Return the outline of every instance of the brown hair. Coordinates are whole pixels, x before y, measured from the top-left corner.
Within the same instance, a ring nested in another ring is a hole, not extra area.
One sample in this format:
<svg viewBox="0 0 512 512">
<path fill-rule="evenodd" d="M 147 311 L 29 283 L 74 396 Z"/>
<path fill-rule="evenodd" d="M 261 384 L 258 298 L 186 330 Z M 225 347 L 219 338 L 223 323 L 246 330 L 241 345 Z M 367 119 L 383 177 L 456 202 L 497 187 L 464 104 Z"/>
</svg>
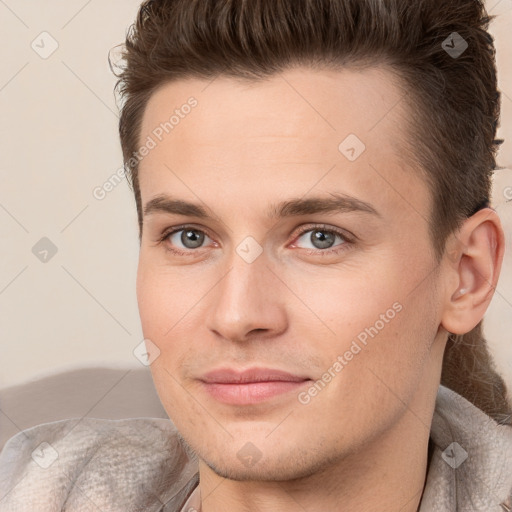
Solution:
<svg viewBox="0 0 512 512">
<path fill-rule="evenodd" d="M 498 90 L 493 39 L 486 30 L 491 19 L 480 0 L 418 0 L 411 2 L 396 0 L 147 0 L 142 3 L 135 23 L 130 27 L 123 45 L 116 89 L 123 97 L 119 128 L 125 168 L 136 199 L 140 237 L 142 233 L 142 210 L 136 153 L 139 145 L 142 116 L 152 94 L 165 83 L 190 77 L 211 79 L 219 75 L 250 81 L 262 80 L 295 65 L 336 69 L 347 67 L 361 68 L 384 64 L 398 76 L 408 93 L 405 99 L 409 113 L 406 130 L 409 136 L 400 149 L 426 179 L 433 197 L 430 227 L 432 241 L 438 261 L 442 256 L 448 235 L 456 230 L 466 218 L 488 204 L 497 148 L 503 141 L 495 139 L 500 110 L 500 94 Z M 501 424 L 512 424 L 512 416 L 505 383 L 494 367 L 480 324 L 464 336 L 449 336 L 443 362 L 441 382 L 469 400 Z M 444 43 L 455 32 L 468 44 L 462 55 L 449 54 Z"/>
</svg>

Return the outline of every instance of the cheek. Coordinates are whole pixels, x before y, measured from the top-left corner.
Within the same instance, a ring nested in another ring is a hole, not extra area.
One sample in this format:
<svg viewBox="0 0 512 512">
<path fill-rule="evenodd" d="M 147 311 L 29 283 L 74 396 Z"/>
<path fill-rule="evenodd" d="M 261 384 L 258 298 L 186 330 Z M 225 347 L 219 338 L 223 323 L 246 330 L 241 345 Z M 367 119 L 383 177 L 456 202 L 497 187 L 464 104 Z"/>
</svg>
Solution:
<svg viewBox="0 0 512 512">
<path fill-rule="evenodd" d="M 390 266 L 379 268 L 375 261 L 371 268 L 361 265 L 329 271 L 315 272 L 308 275 L 300 272 L 289 273 L 286 280 L 302 303 L 296 302 L 297 310 L 289 309 L 290 318 L 302 323 L 309 321 L 310 329 L 315 327 L 328 328 L 331 335 L 341 340 L 346 340 L 357 334 L 361 330 L 372 325 L 379 320 L 379 315 L 384 314 L 389 310 L 389 316 L 395 317 L 393 306 L 402 297 L 401 288 L 401 280 L 396 269 Z"/>
<path fill-rule="evenodd" d="M 159 309 L 163 307 L 165 302 L 163 301 L 161 285 L 161 280 L 157 279 L 157 272 L 152 272 L 150 264 L 147 263 L 141 255 L 138 266 L 136 288 L 138 308 L 143 331 L 145 338 L 152 338 L 157 331 L 161 316 Z"/>
<path fill-rule="evenodd" d="M 160 349 L 160 356 L 151 366 L 152 371 L 162 366 L 173 372 L 173 368 L 179 368 L 182 360 L 190 352 L 191 342 L 198 330 L 201 299 L 207 293 L 208 281 L 205 275 L 198 273 L 197 279 L 192 282 L 191 275 L 181 270 L 167 266 L 141 254 L 137 274 L 137 299 L 140 319 L 144 338 L 152 341 Z"/>
<path fill-rule="evenodd" d="M 290 321 L 299 324 L 302 332 L 308 332 L 310 340 L 317 336 L 317 349 L 323 352 L 327 362 L 336 360 L 337 356 L 351 350 L 358 351 L 357 344 L 375 363 L 410 359 L 419 363 L 426 353 L 437 331 L 438 321 L 435 302 L 436 298 L 433 284 L 432 265 L 426 258 L 419 255 L 413 259 L 414 264 L 406 265 L 403 259 L 390 254 L 387 258 L 375 258 L 371 263 L 332 273 L 320 272 L 308 277 L 289 274 L 288 280 L 295 283 L 294 290 L 307 306 L 307 310 L 301 305 L 298 310 L 289 309 Z"/>
<path fill-rule="evenodd" d="M 144 333 L 156 334 L 160 337 L 171 329 L 179 317 L 184 315 L 187 308 L 192 306 L 194 291 L 194 286 L 183 277 L 184 272 L 168 266 L 158 258 L 159 254 L 152 255 L 149 251 L 141 250 L 137 272 L 136 290 L 138 306 Z"/>
<path fill-rule="evenodd" d="M 187 298 L 182 296 L 180 286 L 164 267 L 141 255 L 137 273 L 137 299 L 140 319 L 144 337 L 154 342 L 162 352 L 164 339 L 172 338 L 177 320 L 185 314 L 183 310 L 186 306 Z"/>
<path fill-rule="evenodd" d="M 186 304 L 180 299 L 179 286 L 177 287 L 174 279 L 165 268 L 150 262 L 141 254 L 137 275 L 137 297 L 139 312 L 144 338 L 150 340 L 160 349 L 160 354 L 149 367 L 151 372 L 155 388 L 168 415 L 173 419 L 177 404 L 182 404 L 177 410 L 186 410 L 186 396 L 177 380 L 177 371 L 187 353 L 187 346 L 183 337 L 178 334 L 186 322 L 185 312 Z M 190 416 L 186 421 L 191 421 Z"/>
</svg>

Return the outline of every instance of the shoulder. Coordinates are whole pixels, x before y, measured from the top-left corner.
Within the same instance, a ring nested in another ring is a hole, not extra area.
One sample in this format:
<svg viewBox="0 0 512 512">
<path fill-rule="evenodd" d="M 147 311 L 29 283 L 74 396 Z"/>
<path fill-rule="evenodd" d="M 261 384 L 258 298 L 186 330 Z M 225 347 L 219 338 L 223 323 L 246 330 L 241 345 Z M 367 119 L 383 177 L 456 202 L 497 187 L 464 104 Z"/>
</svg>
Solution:
<svg viewBox="0 0 512 512">
<path fill-rule="evenodd" d="M 151 418 L 140 418 L 117 420 L 82 418 L 47 423 L 22 431 L 8 441 L 0 455 L 0 503 L 8 510 L 37 510 L 42 512 L 60 510 L 65 503 L 67 510 L 112 510 L 113 504 L 120 510 L 160 510 L 168 494 L 174 494 L 197 472 L 196 461 L 192 460 L 182 446 L 176 428 L 170 420 Z"/>
<path fill-rule="evenodd" d="M 435 409 L 432 421 L 431 436 L 438 446 L 445 446 L 455 441 L 465 444 L 480 455 L 486 454 L 500 458 L 506 454 L 512 454 L 512 426 L 498 423 L 491 417 L 468 400 L 447 387 L 440 384 L 437 395 Z"/>
<path fill-rule="evenodd" d="M 512 427 L 508 425 L 501 425 L 468 400 L 442 384 L 438 390 L 434 414 L 432 420 L 430 435 L 435 447 L 427 479 L 421 511 L 436 510 L 472 510 L 493 511 L 506 510 L 512 496 Z"/>
</svg>

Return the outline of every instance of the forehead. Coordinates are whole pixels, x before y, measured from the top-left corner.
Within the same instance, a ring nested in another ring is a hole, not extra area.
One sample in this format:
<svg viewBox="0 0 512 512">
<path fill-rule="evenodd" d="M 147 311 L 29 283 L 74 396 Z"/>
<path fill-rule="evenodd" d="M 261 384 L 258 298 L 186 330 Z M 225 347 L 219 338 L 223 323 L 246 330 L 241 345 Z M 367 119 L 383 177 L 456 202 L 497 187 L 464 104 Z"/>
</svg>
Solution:
<svg viewBox="0 0 512 512">
<path fill-rule="evenodd" d="M 321 139 L 329 135 L 339 137 L 347 133 L 354 133 L 361 137 L 378 136 L 383 131 L 375 129 L 381 124 L 386 125 L 384 118 L 389 116 L 395 120 L 404 110 L 400 104 L 406 93 L 395 76 L 385 68 L 370 68 L 363 71 L 349 70 L 336 71 L 326 70 L 321 71 L 302 68 L 294 68 L 259 82 L 241 81 L 223 76 L 211 80 L 187 79 L 164 84 L 150 98 L 143 117 L 142 134 L 149 133 L 159 124 L 168 120 L 174 109 L 178 109 L 192 96 L 197 99 L 198 105 L 184 124 L 192 130 L 173 129 L 173 138 L 188 138 L 192 135 L 204 144 L 211 142 L 217 144 L 224 134 L 232 135 L 230 141 L 253 137 L 311 137 Z M 401 125 L 396 125 L 394 136 L 399 135 Z"/>
<path fill-rule="evenodd" d="M 407 92 L 394 74 L 384 67 L 361 70 L 317 70 L 294 68 L 260 82 L 241 82 L 221 75 L 213 80 L 187 79 L 164 84 L 151 96 L 144 113 L 140 141 L 142 145 L 149 136 L 156 141 L 155 146 L 141 162 L 139 168 L 142 197 L 147 201 L 169 183 L 169 191 L 178 189 L 190 197 L 190 191 L 176 178 L 180 174 L 200 194 L 217 187 L 225 193 L 227 188 L 234 193 L 244 194 L 248 189 L 268 195 L 274 190 L 291 187 L 298 193 L 306 193 L 317 181 L 319 189 L 328 190 L 336 186 L 338 192 L 371 196 L 378 202 L 393 202 L 396 208 L 418 210 L 423 217 L 428 217 L 429 200 L 427 187 L 418 173 L 408 167 L 399 149 L 401 141 L 406 138 L 405 121 L 408 115 L 406 104 Z M 197 103 L 193 108 L 182 108 L 191 98 Z M 406 197 L 414 198 L 414 206 L 407 201 Z M 172 126 L 168 122 L 174 113 Z"/>
</svg>

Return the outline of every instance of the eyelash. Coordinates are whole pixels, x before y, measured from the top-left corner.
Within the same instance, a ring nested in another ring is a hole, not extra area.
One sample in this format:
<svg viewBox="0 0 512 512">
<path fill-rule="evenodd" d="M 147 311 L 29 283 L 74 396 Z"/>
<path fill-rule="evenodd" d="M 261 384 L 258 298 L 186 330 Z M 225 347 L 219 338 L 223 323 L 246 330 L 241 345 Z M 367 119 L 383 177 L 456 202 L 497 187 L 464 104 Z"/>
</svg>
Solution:
<svg viewBox="0 0 512 512">
<path fill-rule="evenodd" d="M 346 233 L 336 228 L 324 225 L 315 225 L 305 227 L 298 232 L 293 239 L 299 238 L 306 233 L 312 231 L 321 231 L 337 235 L 343 239 L 343 243 L 332 248 L 323 250 L 319 249 L 303 249 L 307 255 L 324 256 L 338 254 L 349 249 L 354 242 L 348 237 Z M 178 232 L 189 229 L 206 235 L 211 238 L 209 234 L 203 230 L 189 225 L 182 225 L 167 230 L 159 237 L 158 242 L 160 244 L 164 243 L 170 236 Z M 194 256 L 197 254 L 197 250 L 191 249 L 185 251 L 178 249 L 170 248 L 167 244 L 163 244 L 166 250 L 176 255 L 183 256 Z"/>
</svg>

